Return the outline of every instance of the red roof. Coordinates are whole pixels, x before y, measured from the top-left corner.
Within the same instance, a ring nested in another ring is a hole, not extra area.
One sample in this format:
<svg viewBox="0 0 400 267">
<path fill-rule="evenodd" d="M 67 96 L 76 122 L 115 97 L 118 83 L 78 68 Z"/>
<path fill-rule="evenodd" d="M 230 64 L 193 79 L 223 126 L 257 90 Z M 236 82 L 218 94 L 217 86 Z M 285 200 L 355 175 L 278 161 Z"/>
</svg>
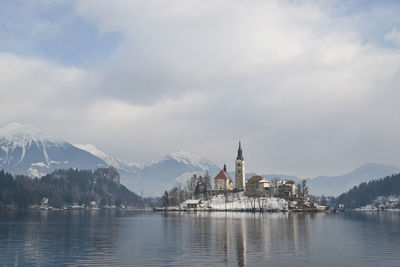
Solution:
<svg viewBox="0 0 400 267">
<path fill-rule="evenodd" d="M 222 169 L 214 179 L 223 179 L 227 180 L 226 179 L 230 180 L 229 175 L 228 177 L 227 173 L 223 170 Z"/>
</svg>

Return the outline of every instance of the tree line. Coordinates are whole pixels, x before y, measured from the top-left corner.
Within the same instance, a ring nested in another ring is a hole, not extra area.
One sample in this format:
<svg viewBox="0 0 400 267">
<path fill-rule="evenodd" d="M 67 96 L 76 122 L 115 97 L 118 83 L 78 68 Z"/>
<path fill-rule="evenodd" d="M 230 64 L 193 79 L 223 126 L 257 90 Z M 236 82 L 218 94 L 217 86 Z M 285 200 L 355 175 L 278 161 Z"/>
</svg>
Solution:
<svg viewBox="0 0 400 267">
<path fill-rule="evenodd" d="M 41 201 L 44 197 L 49 199 L 49 206 L 57 208 L 75 204 L 82 205 L 89 205 L 93 200 L 100 206 L 109 206 L 113 205 L 118 206 L 124 205 L 138 207 L 150 206 L 153 200 L 145 198 L 143 199 L 139 196 L 113 180 L 113 178 L 119 176 L 118 172 L 113 168 L 105 170 L 79 170 L 75 169 L 61 170 L 57 170 L 40 178 L 32 178 L 28 176 L 20 175 L 14 176 L 1 170 L 0 173 L 0 208 L 10 207 L 11 208 L 26 208 L 33 205 L 39 205 Z"/>
<path fill-rule="evenodd" d="M 400 195 L 400 173 L 377 180 L 369 181 L 368 183 L 364 182 L 357 186 L 355 186 L 347 192 L 342 194 L 336 198 L 332 198 L 331 203 L 336 206 L 340 204 L 344 204 L 345 208 L 359 208 L 370 204 L 379 197 L 382 196 L 386 197 L 393 195 Z"/>
<path fill-rule="evenodd" d="M 165 191 L 162 197 L 162 204 L 164 207 L 173 206 L 177 206 L 186 200 L 191 199 L 202 199 L 209 200 L 211 197 L 211 192 L 212 188 L 211 181 L 211 176 L 206 172 L 204 176 L 198 176 L 195 174 L 188 179 L 184 184 L 179 183 L 170 189 Z"/>
</svg>

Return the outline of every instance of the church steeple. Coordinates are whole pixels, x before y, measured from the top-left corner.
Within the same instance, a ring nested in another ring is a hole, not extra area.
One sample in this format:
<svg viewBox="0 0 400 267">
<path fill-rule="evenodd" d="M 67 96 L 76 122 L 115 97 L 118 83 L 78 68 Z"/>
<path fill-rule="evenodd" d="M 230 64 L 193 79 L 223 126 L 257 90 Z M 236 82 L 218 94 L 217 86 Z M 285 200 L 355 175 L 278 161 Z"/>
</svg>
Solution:
<svg viewBox="0 0 400 267">
<path fill-rule="evenodd" d="M 241 141 L 239 141 L 239 145 L 237 157 L 236 159 L 239 160 L 244 160 L 244 159 L 241 146 Z"/>
<path fill-rule="evenodd" d="M 240 140 L 239 139 L 239 144 L 238 153 L 235 162 L 235 189 L 237 190 L 241 190 L 241 191 L 245 190 L 246 185 L 245 170 L 245 164 Z"/>
</svg>

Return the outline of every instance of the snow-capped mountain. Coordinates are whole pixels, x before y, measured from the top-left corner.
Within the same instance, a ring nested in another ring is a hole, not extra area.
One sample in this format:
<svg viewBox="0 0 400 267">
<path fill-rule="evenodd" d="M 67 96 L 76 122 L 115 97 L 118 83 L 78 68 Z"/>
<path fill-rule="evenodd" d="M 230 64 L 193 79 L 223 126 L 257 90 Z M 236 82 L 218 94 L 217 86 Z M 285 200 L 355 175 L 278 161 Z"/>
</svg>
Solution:
<svg viewBox="0 0 400 267">
<path fill-rule="evenodd" d="M 130 173 L 135 173 L 140 167 L 141 169 L 141 165 L 136 163 L 124 161 L 119 159 L 117 159 L 105 153 L 101 150 L 91 144 L 74 144 L 74 146 L 80 149 L 84 150 L 101 159 L 107 163 L 107 164 L 125 172 Z"/>
<path fill-rule="evenodd" d="M 193 174 L 201 175 L 207 172 L 213 176 L 221 169 L 210 161 L 199 156 L 190 153 L 186 151 L 174 151 L 157 160 L 143 164 L 132 163 L 120 160 L 108 155 L 93 145 L 89 144 L 83 145 L 79 144 L 75 144 L 75 146 L 86 151 L 103 160 L 109 165 L 114 166 L 120 173 L 121 179 L 121 183 L 128 187 L 129 189 L 139 193 L 143 190 L 145 196 L 157 196 L 162 194 L 167 189 L 178 183 L 184 184 Z"/>
<path fill-rule="evenodd" d="M 113 165 L 121 175 L 121 183 L 133 191 L 139 193 L 143 190 L 145 196 L 160 196 L 164 191 L 177 183 L 183 183 L 194 174 L 201 175 L 208 172 L 212 178 L 220 171 L 221 167 L 208 160 L 185 151 L 175 151 L 155 161 L 142 165 L 123 161 L 108 155 L 93 145 L 73 145 L 63 140 L 50 136 L 31 126 L 15 123 L 11 123 L 0 129 L 0 169 L 16 174 L 24 174 L 36 177 L 40 177 L 57 169 L 75 168 L 80 169 L 94 169 L 99 165 Z M 308 180 L 311 193 L 315 195 L 337 195 L 346 191 L 355 185 L 374 179 L 378 179 L 394 173 L 400 173 L 400 169 L 393 166 L 370 163 L 366 164 L 347 174 L 333 177 L 321 176 Z M 292 179 L 296 182 L 301 182 L 297 177 L 271 174 L 267 174 L 263 176 L 270 180 L 276 177 L 283 179 Z M 249 178 L 253 174 L 249 173 L 245 176 Z M 230 173 L 233 180 L 235 173 Z"/>
<path fill-rule="evenodd" d="M 121 175 L 121 183 L 125 184 L 128 188 L 135 188 L 137 191 L 142 189 L 145 195 L 155 196 L 160 195 L 167 189 L 179 182 L 183 183 L 194 174 L 203 175 L 208 172 L 213 178 L 221 168 L 210 161 L 199 156 L 194 155 L 186 151 L 176 151 L 166 155 L 158 160 L 143 165 L 143 167 L 139 168 L 133 176 L 133 179 L 126 179 Z"/>
<path fill-rule="evenodd" d="M 16 174 L 24 174 L 36 177 L 39 177 L 56 169 L 74 168 L 83 169 L 93 169 L 100 164 L 106 164 L 104 161 L 88 152 L 80 149 L 63 140 L 50 136 L 31 126 L 17 123 L 11 123 L 0 129 L 0 169 Z"/>
<path fill-rule="evenodd" d="M 94 169 L 99 165 L 110 165 L 115 167 L 121 175 L 121 183 L 136 192 L 144 192 L 146 196 L 152 196 L 161 195 L 162 192 L 178 182 L 184 183 L 188 177 L 194 174 L 203 174 L 208 171 L 213 176 L 220 168 L 211 162 L 203 158 L 196 156 L 184 151 L 176 151 L 165 156 L 156 161 L 142 165 L 117 159 L 105 153 L 91 144 L 81 145 L 82 144 L 73 145 L 61 139 L 53 137 L 32 126 L 15 123 L 11 123 L 0 129 L 0 168 L 13 174 L 22 174 L 29 175 L 33 177 L 40 177 L 57 169 L 66 169 L 70 168 L 85 169 Z"/>
</svg>

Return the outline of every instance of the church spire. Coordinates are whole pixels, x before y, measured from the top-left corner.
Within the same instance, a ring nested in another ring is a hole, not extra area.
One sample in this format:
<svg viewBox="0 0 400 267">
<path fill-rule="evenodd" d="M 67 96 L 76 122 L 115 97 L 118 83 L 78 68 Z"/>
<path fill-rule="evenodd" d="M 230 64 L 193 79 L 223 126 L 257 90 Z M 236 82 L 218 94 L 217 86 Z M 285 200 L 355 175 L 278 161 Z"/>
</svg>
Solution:
<svg viewBox="0 0 400 267">
<path fill-rule="evenodd" d="M 241 141 L 239 141 L 239 146 L 238 151 L 237 160 L 244 160 L 244 159 L 241 146 Z"/>
</svg>

